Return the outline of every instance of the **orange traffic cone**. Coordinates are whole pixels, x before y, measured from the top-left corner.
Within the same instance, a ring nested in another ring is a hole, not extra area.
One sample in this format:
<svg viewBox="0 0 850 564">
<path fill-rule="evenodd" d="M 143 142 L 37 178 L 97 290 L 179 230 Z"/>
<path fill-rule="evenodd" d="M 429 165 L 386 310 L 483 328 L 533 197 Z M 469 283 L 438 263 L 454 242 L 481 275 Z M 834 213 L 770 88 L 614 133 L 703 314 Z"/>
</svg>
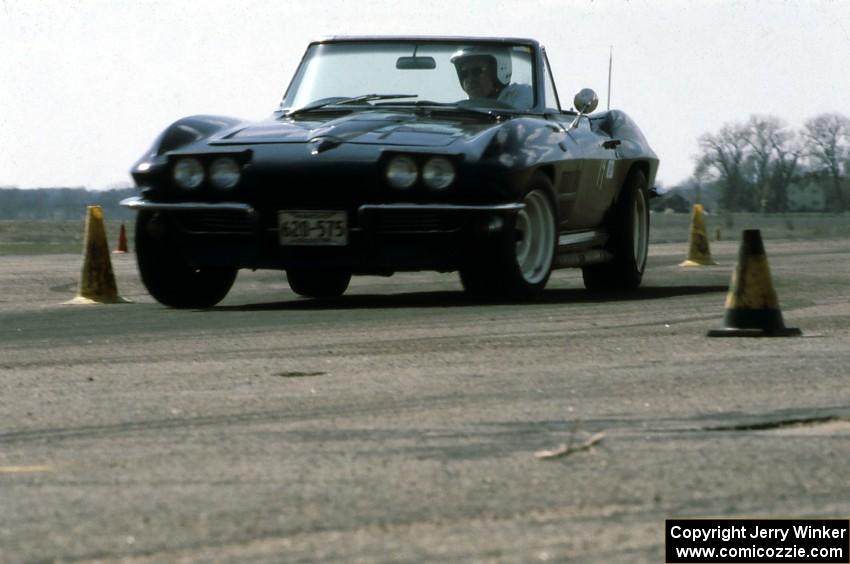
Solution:
<svg viewBox="0 0 850 564">
<path fill-rule="evenodd" d="M 85 241 L 85 252 L 78 295 L 73 299 L 64 303 L 73 304 L 112 303 L 127 303 L 131 301 L 118 295 L 117 287 L 110 259 L 103 218 L 102 208 L 98 206 L 89 206 L 87 211 Z"/>
<path fill-rule="evenodd" d="M 687 259 L 678 266 L 686 267 L 713 265 L 717 264 L 712 259 L 704 221 L 704 210 L 702 204 L 694 204 L 692 210 L 691 230 L 689 236 L 689 247 Z"/>
<path fill-rule="evenodd" d="M 785 328 L 776 293 L 773 287 L 766 255 L 759 230 L 744 230 L 742 236 L 742 241 L 739 251 L 738 263 L 732 274 L 731 281 L 725 304 L 724 328 L 708 331 L 708 337 L 770 337 L 799 336 L 803 333 L 797 328 Z"/>
<path fill-rule="evenodd" d="M 120 227 L 119 234 L 118 243 L 116 249 L 112 252 L 115 254 L 122 254 L 128 252 L 128 248 L 126 234 L 125 225 L 122 223 Z"/>
</svg>

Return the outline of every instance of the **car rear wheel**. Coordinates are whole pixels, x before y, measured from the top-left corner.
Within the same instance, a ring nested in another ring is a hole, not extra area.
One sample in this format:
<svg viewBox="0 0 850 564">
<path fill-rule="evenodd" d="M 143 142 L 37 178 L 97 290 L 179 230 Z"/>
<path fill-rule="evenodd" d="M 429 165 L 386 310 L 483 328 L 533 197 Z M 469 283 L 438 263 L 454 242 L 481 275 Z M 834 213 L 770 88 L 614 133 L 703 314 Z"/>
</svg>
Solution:
<svg viewBox="0 0 850 564">
<path fill-rule="evenodd" d="M 287 280 L 292 291 L 301 296 L 312 298 L 334 298 L 343 295 L 349 285 L 351 278 L 351 273 L 342 271 L 298 269 L 287 269 Z"/>
<path fill-rule="evenodd" d="M 647 179 L 641 169 L 633 169 L 629 174 L 617 202 L 613 206 L 607 225 L 610 236 L 606 249 L 613 254 L 613 259 L 607 263 L 583 267 L 583 279 L 586 288 L 591 291 L 629 291 L 637 289 L 641 283 L 648 255 L 650 221 L 649 215 Z"/>
<path fill-rule="evenodd" d="M 152 297 L 164 305 L 175 308 L 208 308 L 217 304 L 227 295 L 235 280 L 238 269 L 230 267 L 197 267 L 187 264 L 170 235 L 171 229 L 166 218 L 154 212 L 139 212 L 136 220 L 135 241 L 137 262 L 142 282 Z"/>
<path fill-rule="evenodd" d="M 482 253 L 481 257 L 460 270 L 461 281 L 466 291 L 476 296 L 516 299 L 530 299 L 539 295 L 545 287 L 551 273 L 556 242 L 557 224 L 555 208 L 553 202 L 551 181 L 543 173 L 535 173 L 523 200 L 525 207 L 518 212 L 512 223 L 512 229 L 507 229 L 498 242 L 493 253 Z"/>
</svg>

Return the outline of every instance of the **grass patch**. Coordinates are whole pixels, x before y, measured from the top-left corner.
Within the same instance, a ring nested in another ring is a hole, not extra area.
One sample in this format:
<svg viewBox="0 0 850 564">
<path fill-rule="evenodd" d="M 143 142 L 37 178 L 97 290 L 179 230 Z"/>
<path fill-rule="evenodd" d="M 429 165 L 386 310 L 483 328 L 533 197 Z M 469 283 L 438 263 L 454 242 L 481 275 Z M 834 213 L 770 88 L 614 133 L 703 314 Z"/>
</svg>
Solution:
<svg viewBox="0 0 850 564">
<path fill-rule="evenodd" d="M 803 213 L 762 215 L 762 214 L 741 214 L 705 215 L 707 236 L 714 242 L 719 234 L 722 240 L 738 240 L 743 229 L 761 229 L 763 239 L 790 239 L 801 240 L 845 238 L 850 236 L 850 214 Z M 21 254 L 82 254 L 85 236 L 85 217 L 78 220 L 0 220 L 0 254 L 8 255 Z M 690 229 L 690 213 L 651 213 L 650 243 L 672 243 L 687 242 Z M 105 220 L 109 248 L 115 249 L 121 224 L 125 223 L 126 233 L 130 250 L 134 249 L 133 221 L 123 222 L 119 220 Z"/>
<path fill-rule="evenodd" d="M 8 255 L 23 254 L 82 254 L 85 240 L 85 218 L 78 220 L 0 220 L 0 254 Z M 114 249 L 117 244 L 121 222 L 116 220 L 106 220 L 105 224 L 108 245 Z M 129 246 L 132 250 L 133 224 L 124 224 Z"/>
<path fill-rule="evenodd" d="M 785 239 L 802 240 L 847 238 L 850 234 L 850 214 L 803 213 L 775 214 L 735 213 L 737 214 L 705 215 L 706 233 L 711 241 L 719 239 L 737 241 L 744 229 L 760 229 L 763 239 Z M 651 243 L 670 243 L 687 242 L 690 231 L 690 222 L 691 218 L 689 213 L 665 213 L 657 212 L 651 214 L 651 226 L 650 231 Z"/>
</svg>

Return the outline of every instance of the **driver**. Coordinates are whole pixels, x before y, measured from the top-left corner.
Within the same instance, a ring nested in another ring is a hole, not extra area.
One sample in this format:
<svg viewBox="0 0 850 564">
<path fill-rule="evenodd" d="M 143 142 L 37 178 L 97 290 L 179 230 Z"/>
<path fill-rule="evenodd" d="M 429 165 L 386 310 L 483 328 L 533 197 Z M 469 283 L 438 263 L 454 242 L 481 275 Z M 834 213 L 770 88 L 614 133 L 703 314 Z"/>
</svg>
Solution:
<svg viewBox="0 0 850 564">
<path fill-rule="evenodd" d="M 450 58 L 450 62 L 455 65 L 461 87 L 471 99 L 481 98 L 494 99 L 517 109 L 528 109 L 532 106 L 533 98 L 530 85 L 524 84 L 510 83 L 512 71 L 511 57 L 507 49 L 476 47 L 465 47 L 454 53 Z"/>
</svg>

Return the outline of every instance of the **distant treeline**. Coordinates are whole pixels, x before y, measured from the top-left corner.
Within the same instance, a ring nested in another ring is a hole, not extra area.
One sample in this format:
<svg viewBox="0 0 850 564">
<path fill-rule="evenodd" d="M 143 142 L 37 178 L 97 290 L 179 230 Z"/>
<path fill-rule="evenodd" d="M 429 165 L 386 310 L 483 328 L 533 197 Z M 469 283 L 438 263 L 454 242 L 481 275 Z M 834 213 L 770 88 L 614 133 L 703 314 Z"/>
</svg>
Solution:
<svg viewBox="0 0 850 564">
<path fill-rule="evenodd" d="M 137 194 L 137 190 L 132 188 L 97 191 L 80 188 L 46 188 L 34 189 L 0 188 L 0 219 L 43 219 L 64 220 L 85 218 L 87 206 L 98 205 L 103 208 L 105 219 L 132 219 L 135 213 L 119 205 L 121 200 Z"/>
<path fill-rule="evenodd" d="M 836 113 L 825 113 L 806 120 L 800 128 L 790 128 L 780 117 L 769 115 L 751 115 L 747 121 L 726 123 L 717 131 L 703 134 L 698 140 L 700 151 L 696 158 L 693 176 L 676 189 L 700 202 L 710 202 L 714 210 L 726 212 L 757 212 L 818 211 L 843 213 L 850 210 L 850 117 Z"/>
</svg>

